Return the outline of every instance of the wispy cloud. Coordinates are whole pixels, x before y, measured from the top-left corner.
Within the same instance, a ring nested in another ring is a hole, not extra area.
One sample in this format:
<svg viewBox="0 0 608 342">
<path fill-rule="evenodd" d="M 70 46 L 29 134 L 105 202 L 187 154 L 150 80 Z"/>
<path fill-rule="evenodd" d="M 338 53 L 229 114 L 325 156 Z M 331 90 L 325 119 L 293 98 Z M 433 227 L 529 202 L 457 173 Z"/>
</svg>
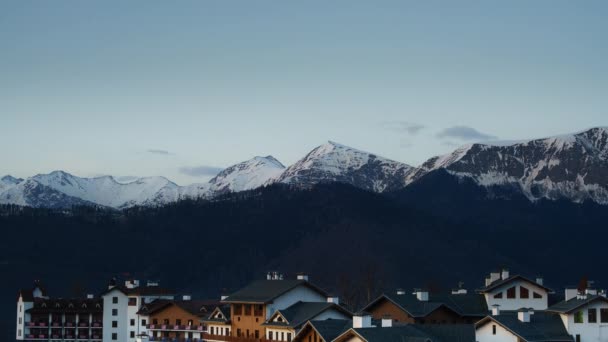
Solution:
<svg viewBox="0 0 608 342">
<path fill-rule="evenodd" d="M 174 154 L 166 150 L 158 149 L 148 149 L 147 152 L 152 154 L 163 155 L 171 155 Z"/>
<path fill-rule="evenodd" d="M 386 129 L 396 132 L 401 133 L 405 133 L 411 135 L 415 135 L 417 134 L 426 127 L 424 125 L 410 122 L 406 121 L 387 121 L 382 123 L 382 126 Z"/>
<path fill-rule="evenodd" d="M 489 134 L 483 133 L 474 128 L 466 126 L 454 126 L 445 129 L 441 131 L 437 134 L 438 137 L 444 139 L 456 139 L 466 141 L 479 141 L 494 140 L 498 137 Z"/>
<path fill-rule="evenodd" d="M 223 168 L 211 166 L 207 166 L 203 165 L 204 166 L 188 167 L 183 167 L 179 168 L 179 172 L 186 175 L 194 177 L 213 176 L 217 175 L 217 174 L 223 170 Z"/>
</svg>

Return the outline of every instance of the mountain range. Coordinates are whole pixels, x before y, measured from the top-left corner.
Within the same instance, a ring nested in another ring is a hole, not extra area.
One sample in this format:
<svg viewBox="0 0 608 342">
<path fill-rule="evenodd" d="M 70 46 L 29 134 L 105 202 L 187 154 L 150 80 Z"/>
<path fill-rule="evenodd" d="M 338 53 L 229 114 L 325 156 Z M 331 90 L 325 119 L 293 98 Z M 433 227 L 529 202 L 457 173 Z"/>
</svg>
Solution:
<svg viewBox="0 0 608 342">
<path fill-rule="evenodd" d="M 120 209 L 135 206 L 158 206 L 189 198 L 201 198 L 210 199 L 224 194 L 250 190 L 277 183 L 289 184 L 298 187 L 308 187 L 322 183 L 344 183 L 366 190 L 379 193 L 388 193 L 403 189 L 421 181 L 437 171 L 442 170 L 460 179 L 469 181 L 486 190 L 488 196 L 507 197 L 521 194 L 531 201 L 542 199 L 571 201 L 577 203 L 589 201 L 604 205 L 608 204 L 608 128 L 593 128 L 583 132 L 533 140 L 504 143 L 477 143 L 463 146 L 448 154 L 431 158 L 418 167 L 391 160 L 330 141 L 317 147 L 291 166 L 286 167 L 272 156 L 257 157 L 226 168 L 206 183 L 180 186 L 163 177 L 140 178 L 130 182 L 120 182 L 111 176 L 91 178 L 81 178 L 62 171 L 56 171 L 23 179 L 7 176 L 0 179 L 0 204 L 13 204 L 35 207 L 62 208 L 77 205 L 94 205 Z"/>
</svg>

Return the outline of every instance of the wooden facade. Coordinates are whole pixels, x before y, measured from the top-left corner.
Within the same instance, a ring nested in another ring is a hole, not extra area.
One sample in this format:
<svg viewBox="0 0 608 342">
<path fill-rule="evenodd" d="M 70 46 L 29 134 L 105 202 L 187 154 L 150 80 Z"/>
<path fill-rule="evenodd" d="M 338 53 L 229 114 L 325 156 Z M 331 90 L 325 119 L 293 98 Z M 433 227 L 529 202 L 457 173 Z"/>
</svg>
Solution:
<svg viewBox="0 0 608 342">
<path fill-rule="evenodd" d="M 231 315 L 231 336 L 239 338 L 251 339 L 263 339 L 266 334 L 266 328 L 262 325 L 265 321 L 267 316 L 267 307 L 265 304 L 257 303 L 233 303 L 230 305 Z"/>
<path fill-rule="evenodd" d="M 414 317 L 404 309 L 392 301 L 384 298 L 372 306 L 366 309 L 371 314 L 374 319 L 379 320 L 383 318 L 390 317 L 394 322 L 405 323 L 430 324 L 472 324 L 479 320 L 482 317 L 472 317 L 462 316 L 445 306 L 441 306 L 423 317 Z"/>
<path fill-rule="evenodd" d="M 189 338 L 191 339 L 199 337 L 202 331 L 202 326 L 200 322 L 201 317 L 185 310 L 174 303 L 172 303 L 161 309 L 150 314 L 149 319 L 150 325 L 148 326 L 152 337 L 157 338 L 167 338 L 171 339 L 178 338 Z"/>
</svg>

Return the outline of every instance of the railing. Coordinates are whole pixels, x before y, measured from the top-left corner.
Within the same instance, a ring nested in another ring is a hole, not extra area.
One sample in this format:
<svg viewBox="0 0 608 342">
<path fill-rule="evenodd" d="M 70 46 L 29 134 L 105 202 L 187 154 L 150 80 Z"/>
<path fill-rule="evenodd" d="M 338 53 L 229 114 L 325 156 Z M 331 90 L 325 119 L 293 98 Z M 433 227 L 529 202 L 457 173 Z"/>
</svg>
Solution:
<svg viewBox="0 0 608 342">
<path fill-rule="evenodd" d="M 176 325 L 160 324 L 162 325 L 156 324 L 149 324 L 145 327 L 150 330 L 156 330 L 177 331 L 199 331 L 199 332 L 204 330 L 204 326 L 202 325 Z"/>
<path fill-rule="evenodd" d="M 78 327 L 87 327 L 89 326 L 89 322 L 79 322 L 78 325 Z"/>
<path fill-rule="evenodd" d="M 229 336 L 219 335 L 214 335 L 206 333 L 203 333 L 203 339 L 206 340 L 224 341 L 229 342 L 277 342 L 275 341 L 269 340 L 262 338 L 257 338 L 259 339 L 253 338 Z"/>
<path fill-rule="evenodd" d="M 102 328 L 103 326 L 102 322 L 92 322 L 91 326 L 94 328 Z"/>
<path fill-rule="evenodd" d="M 76 323 L 75 325 L 75 322 L 65 322 L 64 325 L 66 327 L 75 327 Z"/>
<path fill-rule="evenodd" d="M 148 341 L 153 342 L 203 342 L 204 340 L 196 338 L 191 339 L 189 338 L 180 338 L 160 337 L 149 337 Z"/>
<path fill-rule="evenodd" d="M 57 321 L 53 322 L 49 325 L 52 327 L 60 327 L 62 326 L 62 322 L 58 322 Z"/>
</svg>

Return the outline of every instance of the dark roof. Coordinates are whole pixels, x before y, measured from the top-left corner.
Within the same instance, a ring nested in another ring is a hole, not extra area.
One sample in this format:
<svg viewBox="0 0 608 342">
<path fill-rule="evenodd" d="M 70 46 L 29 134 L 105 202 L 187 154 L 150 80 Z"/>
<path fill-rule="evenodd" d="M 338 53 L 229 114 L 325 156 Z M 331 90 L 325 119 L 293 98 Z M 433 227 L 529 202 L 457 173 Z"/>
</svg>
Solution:
<svg viewBox="0 0 608 342">
<path fill-rule="evenodd" d="M 227 305 L 220 305 L 215 307 L 210 314 L 206 316 L 203 320 L 205 322 L 228 323 L 230 321 L 231 314 L 230 305 L 225 304 Z M 221 312 L 224 317 L 224 319 L 212 318 L 218 311 Z"/>
<path fill-rule="evenodd" d="M 25 311 L 31 314 L 65 313 L 103 313 L 103 300 L 99 298 L 93 299 L 83 299 L 79 298 L 73 299 L 49 299 L 35 298 L 33 301 L 33 307 Z"/>
<path fill-rule="evenodd" d="M 208 316 L 212 309 L 219 305 L 219 302 L 214 300 L 173 300 L 157 299 L 140 307 L 138 314 L 150 315 L 163 310 L 171 305 L 175 305 L 187 312 L 193 315 L 202 317 L 204 316 Z"/>
<path fill-rule="evenodd" d="M 242 302 L 249 303 L 267 303 L 271 302 L 276 298 L 289 291 L 299 286 L 306 286 L 317 292 L 323 296 L 327 296 L 327 293 L 309 282 L 304 280 L 258 280 L 245 287 L 229 296 L 229 297 L 222 301 L 228 303 Z"/>
<path fill-rule="evenodd" d="M 32 288 L 26 289 L 22 289 L 18 290 L 17 301 L 20 295 L 21 296 L 23 301 L 26 302 L 32 302 L 34 299 L 34 294 L 33 294 L 36 289 L 40 290 L 43 297 L 47 297 L 47 292 L 45 288 L 43 287 L 41 282 L 39 280 L 35 280 L 33 285 Z"/>
<path fill-rule="evenodd" d="M 407 294 L 399 295 L 390 295 L 384 294 L 366 306 L 363 310 L 368 310 L 379 302 L 385 299 L 394 303 L 408 313 L 413 317 L 425 317 L 434 311 L 443 306 L 453 311 L 461 316 L 478 316 L 482 317 L 488 314 L 487 304 L 483 296 L 478 294 L 459 294 L 431 295 L 428 301 L 420 301 L 415 296 Z"/>
<path fill-rule="evenodd" d="M 348 316 L 352 317 L 352 314 L 347 310 L 333 303 L 323 302 L 303 302 L 299 301 L 285 309 L 279 310 L 272 315 L 268 321 L 263 324 L 269 326 L 286 326 L 296 328 L 302 325 L 308 320 L 310 320 L 327 310 L 334 309 Z M 288 321 L 283 323 L 270 321 L 279 314 Z"/>
<path fill-rule="evenodd" d="M 554 313 L 537 311 L 530 315 L 530 322 L 522 322 L 518 319 L 517 312 L 506 312 L 502 311 L 498 316 L 489 316 L 476 323 L 476 327 L 480 327 L 489 322 L 494 321 L 522 339 L 527 342 L 540 342 L 573 341 L 572 336 L 568 334 L 559 315 Z"/>
<path fill-rule="evenodd" d="M 117 290 L 121 292 L 126 295 L 152 296 L 172 296 L 176 293 L 173 290 L 157 286 L 141 286 L 133 288 L 128 288 L 124 286 L 116 286 L 109 288 L 104 292 L 100 295 L 102 296 L 114 290 Z"/>
<path fill-rule="evenodd" d="M 580 299 L 576 297 L 566 300 L 562 301 L 551 306 L 546 310 L 548 311 L 562 313 L 569 313 L 579 308 L 596 301 L 601 301 L 608 302 L 608 299 L 602 296 L 596 295 L 587 295 Z"/>
<path fill-rule="evenodd" d="M 388 327 L 380 327 L 349 329 L 349 332 L 354 332 L 368 342 L 425 342 L 429 341 L 434 342 L 475 342 L 475 331 L 473 325 L 458 324 L 442 325 L 429 325 L 409 324 L 407 325 Z"/>
<path fill-rule="evenodd" d="M 317 332 L 325 341 L 329 342 L 333 340 L 341 334 L 347 330 L 352 327 L 352 320 L 327 319 L 328 320 L 323 320 L 309 321 L 305 324 L 309 325 L 317 331 Z"/>
<path fill-rule="evenodd" d="M 493 282 L 487 286 L 484 286 L 476 291 L 480 293 L 484 293 L 492 290 L 511 282 L 518 279 L 521 280 L 526 281 L 546 290 L 548 292 L 552 294 L 553 290 L 543 285 L 536 282 L 536 281 L 521 275 L 513 275 L 505 279 L 499 279 Z"/>
</svg>

